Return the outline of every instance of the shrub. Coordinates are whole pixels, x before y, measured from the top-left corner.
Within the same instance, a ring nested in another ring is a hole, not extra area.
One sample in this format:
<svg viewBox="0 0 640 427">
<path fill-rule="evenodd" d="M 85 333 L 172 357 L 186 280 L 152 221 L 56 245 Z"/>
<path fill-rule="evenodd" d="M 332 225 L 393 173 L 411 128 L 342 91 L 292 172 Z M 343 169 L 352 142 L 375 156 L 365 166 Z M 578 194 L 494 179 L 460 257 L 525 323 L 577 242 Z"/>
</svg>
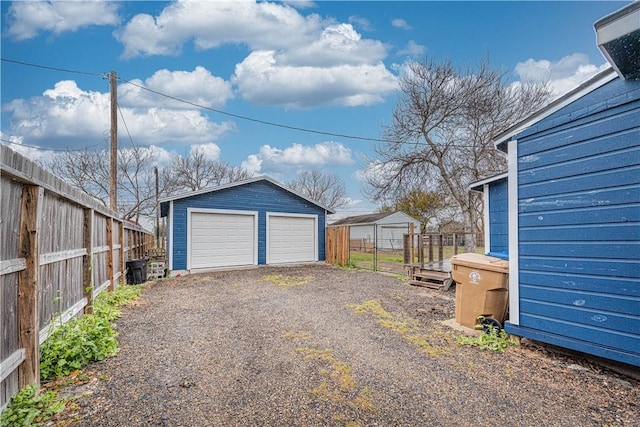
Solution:
<svg viewBox="0 0 640 427">
<path fill-rule="evenodd" d="M 40 376 L 42 380 L 46 380 L 67 375 L 71 372 L 82 368 L 92 362 L 102 360 L 106 357 L 115 354 L 118 348 L 117 333 L 113 328 L 111 322 L 117 319 L 120 315 L 119 307 L 136 298 L 141 293 L 141 286 L 121 286 L 112 292 L 100 294 L 94 301 L 94 313 L 85 315 L 80 318 L 75 318 L 64 324 L 56 327 L 40 349 Z"/>
</svg>

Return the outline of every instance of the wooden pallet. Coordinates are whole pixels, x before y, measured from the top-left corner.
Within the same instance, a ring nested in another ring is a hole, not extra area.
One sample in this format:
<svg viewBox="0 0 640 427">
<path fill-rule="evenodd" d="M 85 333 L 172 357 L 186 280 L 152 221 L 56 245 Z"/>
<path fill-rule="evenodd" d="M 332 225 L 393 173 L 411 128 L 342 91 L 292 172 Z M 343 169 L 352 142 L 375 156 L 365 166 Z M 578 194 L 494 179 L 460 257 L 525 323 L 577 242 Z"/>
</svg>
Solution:
<svg viewBox="0 0 640 427">
<path fill-rule="evenodd" d="M 450 273 L 425 269 L 414 266 L 411 269 L 411 280 L 408 282 L 412 285 L 431 288 L 432 289 L 447 291 L 453 283 Z"/>
</svg>

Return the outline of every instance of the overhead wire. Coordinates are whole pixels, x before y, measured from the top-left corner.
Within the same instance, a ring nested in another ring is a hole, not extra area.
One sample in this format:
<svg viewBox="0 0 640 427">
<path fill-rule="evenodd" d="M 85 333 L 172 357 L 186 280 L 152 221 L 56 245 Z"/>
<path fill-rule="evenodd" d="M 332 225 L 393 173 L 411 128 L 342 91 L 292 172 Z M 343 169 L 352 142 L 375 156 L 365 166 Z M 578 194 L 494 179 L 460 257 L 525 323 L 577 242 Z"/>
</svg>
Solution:
<svg viewBox="0 0 640 427">
<path fill-rule="evenodd" d="M 81 148 L 47 148 L 23 143 L 9 140 L 8 139 L 0 138 L 0 141 L 6 143 L 35 149 L 45 151 L 61 152 L 76 151 L 83 151 L 89 148 L 92 148 L 102 144 L 103 143 L 98 143 L 94 144 Z"/>
<path fill-rule="evenodd" d="M 118 76 L 118 81 L 126 83 L 159 96 L 201 109 L 238 119 L 280 128 L 296 131 L 340 138 L 372 142 L 391 143 L 400 143 L 406 145 L 423 145 L 427 146 L 429 144 L 422 142 L 394 141 L 382 138 L 377 138 L 325 131 L 264 120 L 249 116 L 229 112 L 200 104 L 158 91 Z M 1 61 L 27 66 L 56 71 L 108 78 L 108 73 L 99 73 L 83 71 L 54 67 L 6 58 L 0 58 Z M 474 148 L 472 145 L 453 145 L 458 148 Z M 119 112 L 124 121 L 122 111 Z M 129 134 L 132 143 L 131 135 Z"/>
<path fill-rule="evenodd" d="M 136 146 L 129 131 L 128 127 L 121 109 L 119 103 L 116 103 L 117 108 L 119 112 L 126 131 L 132 146 L 135 148 Z"/>
<path fill-rule="evenodd" d="M 7 58 L 0 58 L 1 61 L 6 62 L 18 64 L 26 66 L 44 69 L 62 72 L 78 74 L 93 76 L 104 77 L 106 73 L 98 73 L 82 71 L 56 67 L 26 62 Z"/>
</svg>

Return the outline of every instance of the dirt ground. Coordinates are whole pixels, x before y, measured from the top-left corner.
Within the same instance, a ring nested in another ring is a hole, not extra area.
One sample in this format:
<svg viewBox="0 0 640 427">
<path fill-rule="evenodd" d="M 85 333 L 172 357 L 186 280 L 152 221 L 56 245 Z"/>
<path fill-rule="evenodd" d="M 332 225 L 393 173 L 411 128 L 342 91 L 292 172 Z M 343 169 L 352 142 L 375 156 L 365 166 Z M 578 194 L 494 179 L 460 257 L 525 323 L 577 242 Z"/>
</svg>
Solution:
<svg viewBox="0 0 640 427">
<path fill-rule="evenodd" d="M 120 343 L 119 354 L 87 368 L 77 378 L 77 384 L 67 384 L 59 391 L 76 399 L 54 424 L 85 426 L 581 426 L 637 426 L 640 419 L 640 384 L 630 377 L 620 375 L 579 356 L 565 356 L 538 346 L 512 346 L 503 354 L 455 344 L 458 333 L 440 322 L 454 317 L 454 289 L 444 292 L 410 286 L 399 277 L 315 265 L 283 268 L 269 267 L 194 275 L 152 282 L 135 304 L 123 310 L 123 316 L 117 321 Z"/>
</svg>

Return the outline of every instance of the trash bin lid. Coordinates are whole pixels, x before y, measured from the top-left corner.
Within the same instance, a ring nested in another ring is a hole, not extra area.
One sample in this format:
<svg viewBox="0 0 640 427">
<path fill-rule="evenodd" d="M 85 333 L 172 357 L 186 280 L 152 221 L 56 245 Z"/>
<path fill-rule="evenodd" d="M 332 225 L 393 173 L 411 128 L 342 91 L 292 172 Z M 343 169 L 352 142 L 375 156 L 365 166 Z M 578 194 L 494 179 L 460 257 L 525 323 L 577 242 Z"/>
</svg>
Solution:
<svg viewBox="0 0 640 427">
<path fill-rule="evenodd" d="M 450 261 L 452 265 L 457 265 L 503 273 L 508 273 L 509 269 L 509 262 L 506 260 L 490 256 L 474 253 L 463 253 L 451 257 Z"/>
</svg>

